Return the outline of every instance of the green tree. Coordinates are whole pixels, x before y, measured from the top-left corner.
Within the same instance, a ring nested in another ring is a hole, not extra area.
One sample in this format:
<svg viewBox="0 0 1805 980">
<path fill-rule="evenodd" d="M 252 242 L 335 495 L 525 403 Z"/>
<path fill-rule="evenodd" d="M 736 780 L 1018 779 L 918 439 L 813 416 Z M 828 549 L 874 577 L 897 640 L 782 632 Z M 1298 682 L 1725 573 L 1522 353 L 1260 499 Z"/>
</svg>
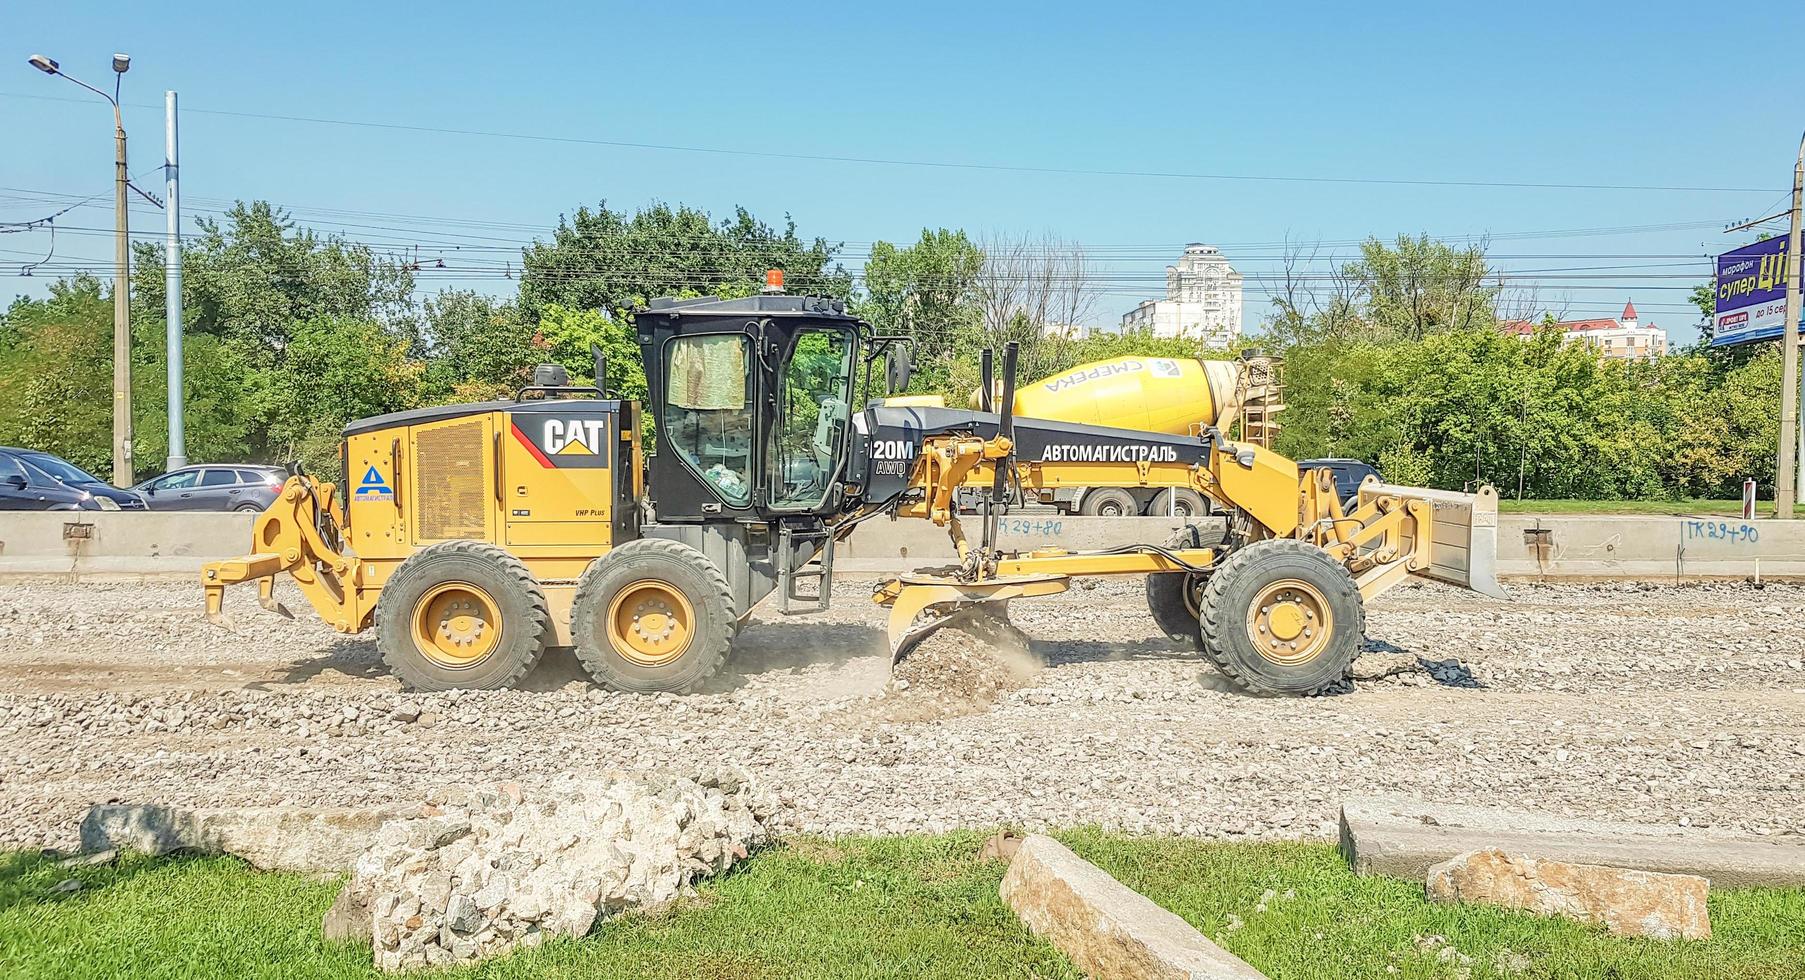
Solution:
<svg viewBox="0 0 1805 980">
<path fill-rule="evenodd" d="M 0 349 L 0 442 L 52 452 L 98 474 L 109 474 L 112 455 L 112 305 L 109 291 L 96 279 L 85 275 L 54 283 L 46 300 L 17 300 L 5 314 L 6 347 Z M 142 458 L 135 445 L 134 455 Z"/>
<path fill-rule="evenodd" d="M 378 256 L 366 245 L 298 228 L 286 213 L 262 201 L 235 204 L 221 220 L 199 219 L 199 234 L 184 243 L 182 253 L 184 328 L 189 334 L 212 334 L 246 344 L 263 365 L 278 361 L 297 324 L 323 317 L 362 319 L 386 323 L 412 335 L 414 277 L 403 261 Z M 136 246 L 133 282 L 135 319 L 162 321 L 166 282 L 161 248 L 151 242 Z"/>
<path fill-rule="evenodd" d="M 635 301 L 682 294 L 712 294 L 727 286 L 742 290 L 757 289 L 768 269 L 783 269 L 788 291 L 846 299 L 851 293 L 851 277 L 832 259 L 839 248 L 820 238 L 804 242 L 789 219 L 781 232 L 760 221 L 741 207 L 731 218 L 714 223 L 706 212 L 681 205 L 656 204 L 631 216 L 609 209 L 604 202 L 592 210 L 584 206 L 559 222 L 550 242 L 535 242 L 524 250 L 519 306 L 533 321 L 554 302 L 567 308 L 603 310 L 630 309 Z"/>
<path fill-rule="evenodd" d="M 570 309 L 554 302 L 543 309 L 538 325 L 538 333 L 546 361 L 563 365 L 578 385 L 593 383 L 594 370 L 591 345 L 600 346 L 605 357 L 607 377 L 603 387 L 614 397 L 643 400 L 648 392 L 640 348 L 630 325 L 630 317 L 621 310 L 611 317 L 595 310 Z"/>
<path fill-rule="evenodd" d="M 864 271 L 865 296 L 855 309 L 881 333 L 906 335 L 912 339 L 919 369 L 915 391 L 935 391 L 945 386 L 952 369 L 955 343 L 972 336 L 981 320 L 976 292 L 986 256 L 962 231 L 923 229 L 916 244 L 901 247 L 882 241 L 874 243 Z"/>
<path fill-rule="evenodd" d="M 508 395 L 529 381 L 532 367 L 543 359 L 543 344 L 536 339 L 536 330 L 510 301 L 499 300 L 468 290 L 446 290 L 424 301 L 422 313 L 422 345 L 428 364 L 426 375 L 427 396 L 434 399 L 481 400 Z"/>
<path fill-rule="evenodd" d="M 420 406 L 423 365 L 408 356 L 409 341 L 382 325 L 367 320 L 333 317 L 316 317 L 293 326 L 281 366 L 272 372 L 268 442 L 280 460 L 298 458 L 316 471 L 329 473 L 337 471 L 336 455 L 343 425 L 356 419 Z"/>
</svg>

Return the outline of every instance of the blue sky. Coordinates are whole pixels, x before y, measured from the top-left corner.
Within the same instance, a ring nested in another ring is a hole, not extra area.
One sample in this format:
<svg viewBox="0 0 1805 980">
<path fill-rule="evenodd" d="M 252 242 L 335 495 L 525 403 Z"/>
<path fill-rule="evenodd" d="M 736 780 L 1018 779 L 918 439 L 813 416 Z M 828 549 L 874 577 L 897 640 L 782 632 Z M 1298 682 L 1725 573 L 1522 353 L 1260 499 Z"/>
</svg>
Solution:
<svg viewBox="0 0 1805 980">
<path fill-rule="evenodd" d="M 963 227 L 974 234 L 1052 233 L 1087 245 L 1099 270 L 1096 322 L 1111 322 L 1139 298 L 1159 293 L 1159 272 L 1187 240 L 1216 242 L 1249 278 L 1249 327 L 1258 323 L 1283 240 L 1347 242 L 1373 235 L 1489 236 L 1499 267 L 1519 270 L 1531 304 L 1574 315 L 1615 315 L 1627 297 L 1684 341 L 1693 335 L 1681 287 L 1709 276 L 1706 256 L 1750 239 L 1719 234 L 1722 223 L 1779 209 L 1805 114 L 1805 71 L 1751 53 L 1766 39 L 1805 37 L 1805 5 L 1765 4 L 1715 16 L 1698 4 L 1345 5 L 845 4 L 394 4 L 102 3 L 62 0 L 0 6 L 0 221 L 29 221 L 89 193 L 103 196 L 59 220 L 56 263 L 106 262 L 110 226 L 111 124 L 104 103 L 24 64 L 40 50 L 89 83 L 107 84 L 113 50 L 134 56 L 124 87 L 135 174 L 160 193 L 163 90 L 181 91 L 184 191 L 190 215 L 238 197 L 293 205 L 302 221 L 476 270 L 504 252 L 452 251 L 450 244 L 506 249 L 585 201 L 632 208 L 659 199 L 724 212 L 737 205 L 847 244 L 851 266 L 874 239 L 912 240 L 923 226 Z M 1724 188 L 1738 191 L 1615 190 L 1232 180 L 864 164 L 468 136 L 208 114 L 200 109 L 806 155 L 1099 171 Z M 50 244 L 44 232 L 0 236 L 0 297 L 41 292 L 46 278 L 16 273 Z M 160 233 L 162 216 L 147 204 L 134 208 L 134 230 Z M 486 275 L 467 284 L 493 291 L 512 285 Z"/>
</svg>

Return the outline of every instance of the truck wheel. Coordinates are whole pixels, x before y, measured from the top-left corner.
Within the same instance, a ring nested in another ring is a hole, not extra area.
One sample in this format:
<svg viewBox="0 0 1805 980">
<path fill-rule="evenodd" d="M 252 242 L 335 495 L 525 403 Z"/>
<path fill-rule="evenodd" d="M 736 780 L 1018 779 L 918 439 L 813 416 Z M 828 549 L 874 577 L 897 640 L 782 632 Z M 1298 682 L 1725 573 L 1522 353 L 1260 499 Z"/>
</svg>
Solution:
<svg viewBox="0 0 1805 980">
<path fill-rule="evenodd" d="M 1188 488 L 1173 487 L 1164 489 L 1154 496 L 1146 512 L 1148 516 L 1174 516 L 1185 518 L 1208 515 L 1209 510 L 1204 498 L 1197 492 Z"/>
<path fill-rule="evenodd" d="M 1205 580 L 1204 576 L 1182 572 L 1164 572 L 1148 574 L 1145 581 L 1146 600 L 1154 622 L 1168 638 L 1201 647 L 1201 636 L 1199 628 L 1201 594 Z M 1174 550 L 1198 546 L 1195 528 L 1186 526 L 1175 531 L 1164 544 Z"/>
<path fill-rule="evenodd" d="M 636 539 L 616 547 L 588 567 L 579 580 L 572 615 L 572 632 L 578 658 L 596 682 L 621 690 L 637 692 L 686 692 L 719 670 L 725 662 L 738 619 L 728 581 L 717 566 L 699 550 L 671 539 Z"/>
<path fill-rule="evenodd" d="M 1343 679 L 1360 648 L 1364 627 L 1364 611 L 1359 591 L 1347 570 L 1320 548 L 1305 542 L 1282 539 L 1255 542 L 1233 552 L 1210 577 L 1201 595 L 1200 630 L 1203 652 L 1219 670 L 1245 688 L 1262 693 L 1307 694 Z"/>
<path fill-rule="evenodd" d="M 1092 488 L 1085 493 L 1080 508 L 1080 513 L 1085 516 L 1116 517 L 1137 515 L 1141 509 L 1133 496 L 1126 489 L 1115 487 L 1106 488 Z"/>
<path fill-rule="evenodd" d="M 375 613 L 378 646 L 385 664 L 408 688 L 425 691 L 498 689 L 514 686 L 540 661 L 549 629 L 549 617 L 543 592 L 522 561 L 494 544 L 477 541 L 453 541 L 426 546 L 404 560 L 381 589 Z"/>
</svg>

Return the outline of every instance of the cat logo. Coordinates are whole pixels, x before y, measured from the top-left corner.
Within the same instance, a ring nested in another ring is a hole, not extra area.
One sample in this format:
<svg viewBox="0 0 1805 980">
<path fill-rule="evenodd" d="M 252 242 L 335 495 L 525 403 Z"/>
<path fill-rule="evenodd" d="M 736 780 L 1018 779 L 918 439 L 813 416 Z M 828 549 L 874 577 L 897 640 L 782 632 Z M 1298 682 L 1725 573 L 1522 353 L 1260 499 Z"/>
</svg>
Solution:
<svg viewBox="0 0 1805 980">
<path fill-rule="evenodd" d="M 597 455 L 606 432 L 606 421 L 602 419 L 573 419 L 567 420 L 552 418 L 545 421 L 543 443 L 546 451 L 553 455 Z"/>
<path fill-rule="evenodd" d="M 542 466 L 548 468 L 606 468 L 608 464 L 610 422 L 608 417 L 544 417 L 516 416 L 510 427 L 515 440 Z"/>
</svg>

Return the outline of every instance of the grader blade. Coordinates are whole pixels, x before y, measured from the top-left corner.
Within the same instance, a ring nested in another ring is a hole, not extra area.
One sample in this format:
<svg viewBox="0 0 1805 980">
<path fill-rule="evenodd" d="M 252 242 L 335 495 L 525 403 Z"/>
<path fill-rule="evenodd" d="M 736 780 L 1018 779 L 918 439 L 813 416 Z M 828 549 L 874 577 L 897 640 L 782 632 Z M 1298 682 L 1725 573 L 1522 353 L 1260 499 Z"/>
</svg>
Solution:
<svg viewBox="0 0 1805 980">
<path fill-rule="evenodd" d="M 1361 504 L 1379 495 L 1426 501 L 1432 510 L 1427 547 L 1429 563 L 1415 574 L 1456 585 L 1493 598 L 1510 599 L 1497 578 L 1497 493 L 1492 487 L 1482 486 L 1475 494 L 1384 484 L 1370 478 L 1358 489 Z M 1406 545 L 1413 550 L 1420 546 L 1413 535 L 1406 538 Z"/>
<path fill-rule="evenodd" d="M 1001 577 L 971 584 L 940 577 L 906 576 L 881 584 L 873 598 L 889 608 L 887 632 L 893 665 L 901 660 L 924 639 L 945 626 L 963 622 L 993 621 L 996 625 L 988 628 L 1019 633 L 1005 621 L 1007 604 L 1011 599 L 1060 593 L 1069 587 L 1069 579 L 1063 575 Z"/>
</svg>

